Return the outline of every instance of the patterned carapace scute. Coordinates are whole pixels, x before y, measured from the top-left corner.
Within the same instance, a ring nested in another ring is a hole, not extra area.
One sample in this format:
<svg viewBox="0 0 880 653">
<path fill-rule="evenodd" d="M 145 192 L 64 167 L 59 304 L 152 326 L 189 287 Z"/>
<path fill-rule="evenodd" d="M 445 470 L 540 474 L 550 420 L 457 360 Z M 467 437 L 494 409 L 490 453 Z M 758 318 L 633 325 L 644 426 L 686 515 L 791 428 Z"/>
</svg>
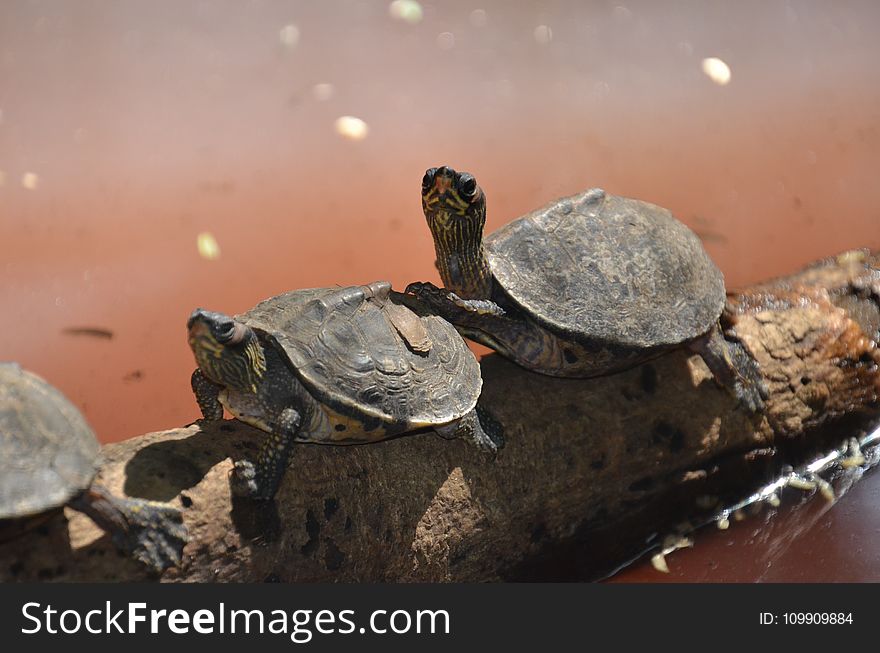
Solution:
<svg viewBox="0 0 880 653">
<path fill-rule="evenodd" d="M 381 301 L 368 297 L 362 286 L 292 291 L 266 300 L 236 318 L 262 333 L 286 355 L 299 378 L 316 398 L 344 414 L 355 416 L 363 414 L 391 423 L 419 427 L 446 423 L 463 416 L 476 405 L 482 382 L 478 363 L 454 327 L 437 316 L 419 317 L 432 343 L 429 352 L 418 352 L 411 349 L 395 328 L 382 307 L 387 298 Z"/>
<path fill-rule="evenodd" d="M 93 432 L 82 415 L 64 395 L 37 375 L 23 370 L 16 363 L 0 363 L 0 519 L 23 517 L 59 507 L 90 486 L 96 472 L 99 444 Z"/>
<path fill-rule="evenodd" d="M 549 329 L 582 340 L 646 348 L 678 344 L 708 332 L 720 317 L 725 301 L 724 278 L 701 245 L 700 239 L 665 209 L 645 202 L 609 195 L 597 188 L 554 202 L 508 224 L 487 237 L 485 244 L 493 274 L 506 293 L 535 319 Z"/>
</svg>

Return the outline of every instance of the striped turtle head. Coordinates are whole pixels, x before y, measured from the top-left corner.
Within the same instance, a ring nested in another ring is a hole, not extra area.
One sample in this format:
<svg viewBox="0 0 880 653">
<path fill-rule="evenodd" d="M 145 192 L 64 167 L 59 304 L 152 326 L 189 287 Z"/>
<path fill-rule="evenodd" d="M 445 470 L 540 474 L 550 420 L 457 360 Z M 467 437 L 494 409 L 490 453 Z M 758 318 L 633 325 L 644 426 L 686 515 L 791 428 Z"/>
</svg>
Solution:
<svg viewBox="0 0 880 653">
<path fill-rule="evenodd" d="M 200 370 L 208 379 L 220 385 L 256 392 L 257 386 L 266 368 L 265 356 L 258 338 L 251 328 L 222 313 L 196 309 L 191 315 L 187 323 L 188 341 Z"/>
</svg>

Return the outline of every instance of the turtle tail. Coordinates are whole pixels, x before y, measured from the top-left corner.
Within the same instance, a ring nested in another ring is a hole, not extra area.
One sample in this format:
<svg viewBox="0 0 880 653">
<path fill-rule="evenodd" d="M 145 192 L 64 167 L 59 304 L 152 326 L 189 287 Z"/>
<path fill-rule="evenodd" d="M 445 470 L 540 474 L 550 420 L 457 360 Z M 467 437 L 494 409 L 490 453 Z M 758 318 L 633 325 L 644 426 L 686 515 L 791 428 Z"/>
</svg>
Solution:
<svg viewBox="0 0 880 653">
<path fill-rule="evenodd" d="M 170 567 L 181 565 L 183 548 L 188 540 L 180 511 L 165 504 L 139 499 L 132 499 L 113 496 L 105 487 L 95 484 L 74 500 L 70 505 L 88 516 L 112 536 L 114 545 L 157 572 L 161 572 Z"/>
</svg>

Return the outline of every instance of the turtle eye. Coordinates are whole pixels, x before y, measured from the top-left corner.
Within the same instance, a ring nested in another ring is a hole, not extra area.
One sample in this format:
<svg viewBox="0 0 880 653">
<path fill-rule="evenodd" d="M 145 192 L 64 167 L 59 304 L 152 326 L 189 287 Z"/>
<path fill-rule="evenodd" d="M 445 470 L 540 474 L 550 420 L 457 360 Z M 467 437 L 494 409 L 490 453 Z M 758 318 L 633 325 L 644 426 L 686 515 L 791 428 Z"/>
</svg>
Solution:
<svg viewBox="0 0 880 653">
<path fill-rule="evenodd" d="M 430 190 L 434 182 L 435 176 L 438 169 L 436 168 L 429 168 L 426 172 L 423 178 L 422 183 L 422 192 L 425 193 Z"/>
<path fill-rule="evenodd" d="M 229 320 L 217 324 L 214 330 L 215 337 L 220 344 L 228 344 L 232 339 L 235 332 L 235 325 L 233 321 Z"/>
<path fill-rule="evenodd" d="M 467 198 L 471 198 L 476 194 L 477 186 L 475 178 L 468 173 L 462 173 L 459 178 L 459 189 L 462 195 L 466 196 Z"/>
</svg>

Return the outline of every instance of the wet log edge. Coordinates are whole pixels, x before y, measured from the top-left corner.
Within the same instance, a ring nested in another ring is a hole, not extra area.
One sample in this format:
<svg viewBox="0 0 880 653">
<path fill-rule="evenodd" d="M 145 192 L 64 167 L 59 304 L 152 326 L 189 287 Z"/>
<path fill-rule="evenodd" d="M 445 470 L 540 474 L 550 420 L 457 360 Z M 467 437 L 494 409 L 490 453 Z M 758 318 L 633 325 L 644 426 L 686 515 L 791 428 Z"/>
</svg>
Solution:
<svg viewBox="0 0 880 653">
<path fill-rule="evenodd" d="M 753 418 L 737 408 L 730 396 L 716 386 L 701 360 L 680 350 L 621 374 L 592 380 L 561 380 L 530 374 L 494 355 L 483 359 L 483 401 L 506 426 L 508 443 L 496 459 L 482 456 L 464 442 L 447 441 L 428 433 L 357 447 L 299 445 L 276 501 L 264 507 L 230 497 L 228 477 L 234 460 L 253 455 L 264 435 L 236 421 L 182 427 L 105 446 L 99 479 L 115 491 L 179 505 L 191 536 L 182 566 L 157 577 L 121 555 L 87 517 L 66 509 L 17 539 L 0 544 L 0 580 L 167 581 L 474 581 L 582 578 L 603 566 L 606 557 L 625 557 L 627 546 L 690 516 L 697 496 L 730 496 L 775 473 L 780 464 L 834 445 L 879 416 L 880 254 L 859 250 L 821 261 L 791 276 L 730 295 L 731 328 L 760 361 L 771 393 L 765 413 Z"/>
</svg>

